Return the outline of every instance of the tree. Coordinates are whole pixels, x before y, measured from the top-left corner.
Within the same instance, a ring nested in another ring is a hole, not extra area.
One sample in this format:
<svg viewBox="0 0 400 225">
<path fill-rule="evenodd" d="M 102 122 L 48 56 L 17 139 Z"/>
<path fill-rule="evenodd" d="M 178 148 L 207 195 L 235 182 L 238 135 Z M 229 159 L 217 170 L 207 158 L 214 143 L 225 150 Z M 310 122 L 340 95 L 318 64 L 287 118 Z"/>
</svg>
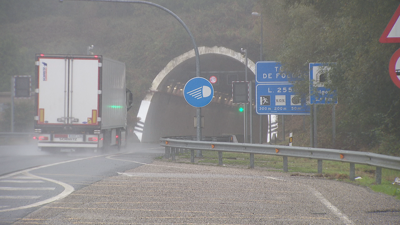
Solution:
<svg viewBox="0 0 400 225">
<path fill-rule="evenodd" d="M 21 57 L 21 52 L 15 39 L 13 36 L 9 36 L 3 39 L 0 39 L 0 92 L 9 92 L 11 89 L 11 77 L 14 75 L 23 75 L 23 71 L 24 65 L 23 57 Z"/>
<path fill-rule="evenodd" d="M 391 56 L 399 46 L 395 44 L 390 45 L 379 43 L 379 38 L 398 5 L 398 1 L 355 0 L 351 1 L 340 0 L 336 1 L 301 0 L 286 0 L 283 7 L 289 19 L 282 19 L 278 22 L 286 28 L 287 32 L 283 37 L 283 44 L 278 57 L 286 69 L 303 76 L 306 81 L 308 80 L 308 63 L 313 62 L 334 62 L 335 65 L 330 76 L 332 82 L 330 87 L 338 90 L 339 104 L 337 115 L 340 119 L 338 123 L 338 135 L 342 141 L 341 147 L 350 149 L 377 148 L 385 146 L 385 151 L 396 154 L 393 148 L 388 149 L 387 141 L 400 136 L 400 90 L 391 82 L 388 71 L 388 64 Z M 295 85 L 297 91 L 308 93 L 308 82 L 302 82 Z M 400 141 L 396 140 L 397 143 L 390 146 L 400 145 Z"/>
</svg>

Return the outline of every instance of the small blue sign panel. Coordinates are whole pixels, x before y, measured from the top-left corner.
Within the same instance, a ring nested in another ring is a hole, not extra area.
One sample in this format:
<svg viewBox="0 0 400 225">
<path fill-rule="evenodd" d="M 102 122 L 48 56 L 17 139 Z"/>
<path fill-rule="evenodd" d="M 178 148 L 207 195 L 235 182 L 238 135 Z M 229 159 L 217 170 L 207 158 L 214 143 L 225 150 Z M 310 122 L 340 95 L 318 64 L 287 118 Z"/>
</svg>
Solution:
<svg viewBox="0 0 400 225">
<path fill-rule="evenodd" d="M 280 62 L 270 61 L 260 61 L 256 63 L 256 82 L 259 83 L 271 83 L 269 82 L 284 83 L 295 80 L 297 79 L 291 75 L 293 74 L 286 73 L 282 71 L 281 67 L 282 67 Z"/>
<path fill-rule="evenodd" d="M 191 106 L 199 108 L 207 105 L 212 101 L 214 94 L 214 90 L 212 85 L 207 79 L 200 77 L 195 77 L 190 80 L 186 83 L 183 91 L 184 93 L 184 97 L 188 104 L 192 105 Z"/>
<path fill-rule="evenodd" d="M 310 107 L 306 103 L 305 97 L 302 97 L 293 92 L 293 84 L 287 83 L 285 84 L 258 84 L 256 87 L 256 110 L 257 114 L 262 115 L 274 114 L 275 115 L 310 115 Z"/>
<path fill-rule="evenodd" d="M 310 77 L 309 75 L 310 83 L 310 104 L 338 104 L 337 91 L 335 90 L 331 90 L 323 85 L 330 80 L 328 76 L 331 67 L 326 63 L 310 63 L 309 65 Z"/>
</svg>

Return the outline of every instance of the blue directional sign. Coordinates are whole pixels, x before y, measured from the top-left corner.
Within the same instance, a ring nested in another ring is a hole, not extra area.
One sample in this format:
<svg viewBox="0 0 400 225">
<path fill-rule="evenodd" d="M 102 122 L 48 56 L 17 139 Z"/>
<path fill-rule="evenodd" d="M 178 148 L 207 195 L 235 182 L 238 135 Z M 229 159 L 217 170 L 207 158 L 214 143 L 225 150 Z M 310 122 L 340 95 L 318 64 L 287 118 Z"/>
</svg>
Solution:
<svg viewBox="0 0 400 225">
<path fill-rule="evenodd" d="M 310 107 L 307 106 L 305 97 L 300 97 L 293 92 L 293 86 L 292 81 L 298 80 L 298 78 L 291 75 L 293 74 L 283 72 L 281 67 L 282 67 L 280 62 L 270 61 L 261 61 L 256 63 L 256 110 L 257 114 L 262 115 L 274 114 L 275 115 L 310 115 Z"/>
<path fill-rule="evenodd" d="M 271 83 L 269 82 L 280 83 L 285 82 L 294 81 L 296 78 L 291 75 L 293 74 L 283 72 L 281 69 L 281 64 L 280 62 L 272 61 L 260 61 L 256 63 L 256 82 L 259 83 Z"/>
<path fill-rule="evenodd" d="M 267 84 L 258 84 L 256 87 L 256 110 L 257 114 L 261 114 L 288 115 L 310 115 L 310 107 L 306 103 L 306 98 L 295 94 L 293 91 L 293 84 L 288 83 L 286 84 L 277 84 L 273 85 Z"/>
<path fill-rule="evenodd" d="M 336 90 L 331 90 L 323 85 L 328 82 L 328 75 L 331 68 L 328 63 L 310 63 L 309 66 L 310 93 L 310 104 L 338 104 L 337 94 Z"/>
<path fill-rule="evenodd" d="M 195 77 L 190 80 L 186 83 L 183 91 L 184 93 L 184 97 L 188 104 L 192 105 L 191 106 L 199 108 L 207 105 L 212 101 L 214 94 L 214 90 L 212 85 L 207 79 L 200 77 Z"/>
</svg>

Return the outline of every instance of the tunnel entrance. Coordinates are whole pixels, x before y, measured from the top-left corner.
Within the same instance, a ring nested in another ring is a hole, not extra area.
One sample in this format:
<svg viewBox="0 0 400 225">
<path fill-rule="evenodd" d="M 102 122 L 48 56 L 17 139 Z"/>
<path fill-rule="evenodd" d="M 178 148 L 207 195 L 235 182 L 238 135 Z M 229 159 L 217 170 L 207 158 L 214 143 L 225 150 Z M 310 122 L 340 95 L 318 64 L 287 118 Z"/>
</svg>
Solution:
<svg viewBox="0 0 400 225">
<path fill-rule="evenodd" d="M 196 109 L 188 104 L 183 97 L 183 89 L 186 82 L 196 76 L 195 69 L 195 55 L 193 50 L 181 55 L 172 60 L 156 77 L 153 82 L 149 92 L 142 101 L 137 117 L 140 118 L 133 131 L 140 141 L 145 142 L 157 142 L 160 137 L 169 136 L 184 136 L 191 135 L 196 136 L 196 131 L 194 121 L 196 114 Z M 243 113 L 239 112 L 237 104 L 232 103 L 232 81 L 245 81 L 245 58 L 241 53 L 222 47 L 199 47 L 201 76 L 209 80 L 212 76 L 218 80 L 214 85 L 214 98 L 210 104 L 202 108 L 202 117 L 204 117 L 204 126 L 202 132 L 202 136 L 217 136 L 231 134 L 237 135 L 238 139 L 243 139 L 244 127 L 243 128 L 244 120 Z M 253 133 L 253 142 L 259 142 L 259 116 L 255 113 L 253 108 L 253 130 L 258 132 Z M 255 77 L 255 63 L 248 59 L 248 81 L 254 81 Z"/>
</svg>

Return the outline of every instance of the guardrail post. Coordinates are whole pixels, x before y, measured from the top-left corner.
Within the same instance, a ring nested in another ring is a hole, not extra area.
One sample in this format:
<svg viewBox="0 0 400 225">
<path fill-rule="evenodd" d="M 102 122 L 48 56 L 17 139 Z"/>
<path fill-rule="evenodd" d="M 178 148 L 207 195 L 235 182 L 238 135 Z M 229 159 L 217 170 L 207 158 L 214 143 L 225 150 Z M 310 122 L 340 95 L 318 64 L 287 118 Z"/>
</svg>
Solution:
<svg viewBox="0 0 400 225">
<path fill-rule="evenodd" d="M 376 181 L 377 184 L 381 184 L 382 172 L 382 168 L 380 167 L 376 167 L 375 175 Z"/>
<path fill-rule="evenodd" d="M 176 161 L 175 155 L 176 151 L 176 148 L 171 148 L 172 160 L 175 161 Z"/>
<path fill-rule="evenodd" d="M 191 163 L 194 163 L 195 153 L 194 155 L 194 150 L 192 149 L 190 150 L 191 154 Z"/>
<path fill-rule="evenodd" d="M 170 147 L 165 146 L 165 153 L 164 158 L 169 159 L 170 155 Z"/>
<path fill-rule="evenodd" d="M 218 151 L 218 162 L 219 160 L 218 165 L 220 166 L 224 165 L 223 164 L 222 152 L 223 153 L 222 151 Z"/>
<path fill-rule="evenodd" d="M 318 159 L 318 174 L 322 174 L 322 159 Z"/>
<path fill-rule="evenodd" d="M 287 156 L 283 156 L 283 170 L 284 172 L 288 172 L 288 157 Z"/>
<path fill-rule="evenodd" d="M 254 153 L 250 153 L 250 167 L 251 169 L 254 168 Z"/>
<path fill-rule="evenodd" d="M 350 172 L 349 179 L 352 181 L 356 180 L 355 179 L 355 163 L 350 163 Z"/>
</svg>

